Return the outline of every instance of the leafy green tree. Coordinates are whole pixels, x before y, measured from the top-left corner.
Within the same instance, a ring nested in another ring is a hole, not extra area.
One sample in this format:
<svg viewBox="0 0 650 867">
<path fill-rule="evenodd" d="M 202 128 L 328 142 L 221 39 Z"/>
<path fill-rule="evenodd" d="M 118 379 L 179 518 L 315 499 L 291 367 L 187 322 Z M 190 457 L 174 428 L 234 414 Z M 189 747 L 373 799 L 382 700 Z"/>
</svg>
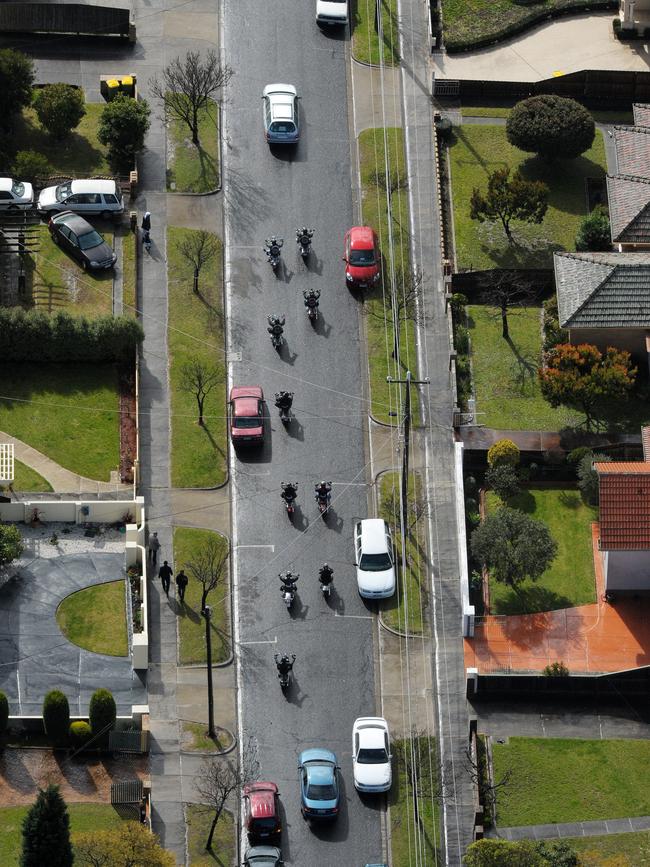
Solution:
<svg viewBox="0 0 650 867">
<path fill-rule="evenodd" d="M 24 549 L 22 538 L 20 532 L 16 526 L 11 524 L 0 524 L 0 567 L 7 566 L 21 555 Z"/>
<path fill-rule="evenodd" d="M 598 462 L 606 462 L 612 460 L 607 454 L 588 452 L 582 456 L 577 466 L 578 486 L 587 502 L 592 505 L 598 505 L 599 501 L 599 476 L 592 464 Z"/>
<path fill-rule="evenodd" d="M 23 821 L 22 832 L 22 849 L 19 862 L 20 867 L 72 867 L 73 857 L 69 831 L 69 817 L 67 807 L 59 792 L 59 786 L 49 785 L 45 790 L 41 789 L 34 804 L 28 812 Z"/>
<path fill-rule="evenodd" d="M 577 234 L 575 242 L 577 251 L 606 251 L 611 250 L 612 244 L 609 215 L 607 209 L 602 206 L 597 206 L 592 212 L 583 219 Z"/>
<path fill-rule="evenodd" d="M 86 113 L 83 90 L 64 83 L 54 83 L 37 90 L 33 102 L 34 107 L 41 125 L 55 140 L 62 140 L 78 125 Z"/>
<path fill-rule="evenodd" d="M 21 52 L 13 49 L 0 49 L 0 129 L 6 131 L 12 130 L 14 116 L 24 108 L 30 105 L 34 78 L 34 65 L 32 60 Z"/>
<path fill-rule="evenodd" d="M 531 841 L 510 842 L 500 839 L 485 838 L 472 843 L 467 850 L 464 862 L 467 867 L 547 867 L 548 863 L 535 849 L 535 844 Z"/>
<path fill-rule="evenodd" d="M 538 370 L 542 394 L 552 406 L 565 405 L 582 411 L 586 417 L 586 425 L 589 430 L 595 418 L 608 401 L 622 401 L 628 398 L 636 378 L 637 368 L 631 366 L 631 357 L 629 352 L 609 346 L 603 355 L 597 347 L 590 344 L 558 344 L 546 354 L 546 365 Z"/>
<path fill-rule="evenodd" d="M 0 737 L 4 735 L 7 729 L 8 724 L 9 708 L 8 700 L 6 694 L 0 690 Z"/>
<path fill-rule="evenodd" d="M 505 438 L 497 441 L 488 449 L 487 459 L 489 467 L 494 467 L 506 464 L 510 466 L 515 467 L 520 463 L 520 450 L 516 444 L 510 439 Z"/>
<path fill-rule="evenodd" d="M 144 147 L 144 141 L 150 125 L 150 108 L 145 100 L 136 100 L 124 93 L 120 93 L 103 108 L 99 126 L 98 135 L 99 142 L 107 147 L 109 152 L 109 161 L 116 170 L 125 171 L 133 167 L 136 154 Z"/>
<path fill-rule="evenodd" d="M 46 733 L 54 745 L 64 743 L 68 738 L 70 722 L 70 713 L 68 700 L 65 694 L 61 691 L 55 689 L 48 692 L 44 698 L 43 707 L 43 720 Z"/>
<path fill-rule="evenodd" d="M 519 584 L 526 579 L 536 581 L 550 565 L 557 553 L 557 545 L 545 524 L 517 510 L 501 506 L 494 514 L 489 515 L 473 532 L 471 538 L 471 548 L 473 556 L 491 571 L 496 579 L 516 589 Z"/>
<path fill-rule="evenodd" d="M 160 846 L 157 836 L 138 823 L 129 821 L 114 829 L 78 833 L 73 836 L 75 855 L 75 867 L 149 867 L 175 867 L 176 861 L 174 855 Z"/>
<path fill-rule="evenodd" d="M 102 688 L 98 688 L 91 696 L 89 707 L 89 720 L 93 736 L 101 735 L 98 741 L 105 742 L 108 740 L 108 733 L 114 727 L 116 719 L 116 704 L 111 692 Z"/>
<path fill-rule="evenodd" d="M 13 176 L 20 181 L 27 181 L 34 185 L 36 185 L 52 173 L 52 168 L 46 157 L 42 154 L 35 151 L 28 150 L 26 151 L 18 151 L 15 156 L 13 162 Z"/>
<path fill-rule="evenodd" d="M 584 106 L 572 99 L 549 94 L 542 94 L 521 101 L 515 105 L 508 118 L 506 125 L 506 135 L 509 142 L 521 150 L 537 154 L 548 160 L 576 158 L 592 146 L 595 135 L 595 124 L 593 118 Z"/>
<path fill-rule="evenodd" d="M 497 495 L 504 502 L 520 493 L 520 481 L 516 469 L 508 464 L 502 464 L 490 468 L 486 471 L 485 480 L 487 484 Z"/>
<path fill-rule="evenodd" d="M 483 192 L 474 187 L 470 201 L 470 218 L 482 222 L 499 220 L 509 241 L 514 241 L 510 224 L 513 219 L 525 222 L 540 224 L 543 220 L 548 207 L 548 187 L 540 181 L 526 181 L 518 170 L 511 178 L 509 166 L 492 172 L 488 176 L 487 190 Z"/>
</svg>

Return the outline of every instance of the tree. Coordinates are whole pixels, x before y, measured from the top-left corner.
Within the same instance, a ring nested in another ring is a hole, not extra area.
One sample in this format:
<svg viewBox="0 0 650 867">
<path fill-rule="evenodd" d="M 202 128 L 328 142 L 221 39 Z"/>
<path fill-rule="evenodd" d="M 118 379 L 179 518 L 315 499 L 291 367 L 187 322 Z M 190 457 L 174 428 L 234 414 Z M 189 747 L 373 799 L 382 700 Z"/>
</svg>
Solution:
<svg viewBox="0 0 650 867">
<path fill-rule="evenodd" d="M 220 64 L 214 51 L 210 50 L 202 61 L 199 52 L 188 51 L 184 58 L 178 57 L 164 68 L 161 81 L 154 77 L 149 82 L 151 93 L 162 103 L 166 118 L 178 120 L 186 124 L 191 131 L 193 144 L 198 147 L 200 143 L 199 134 L 200 114 L 208 108 L 209 103 L 228 83 L 233 73 L 229 66 Z"/>
<path fill-rule="evenodd" d="M 227 544 L 223 537 L 216 535 L 211 535 L 204 544 L 200 547 L 192 560 L 187 563 L 187 568 L 191 574 L 202 586 L 201 599 L 201 614 L 205 611 L 207 596 L 218 586 L 228 562 L 229 552 Z"/>
<path fill-rule="evenodd" d="M 470 218 L 479 222 L 500 220 L 508 240 L 512 243 L 513 237 L 510 223 L 514 219 L 530 223 L 541 224 L 548 208 L 548 187 L 540 181 L 526 181 L 518 171 L 510 179 L 510 168 L 507 167 L 493 171 L 488 176 L 487 192 L 483 193 L 478 188 L 474 188 L 470 202 Z"/>
<path fill-rule="evenodd" d="M 411 321 L 417 324 L 422 321 L 421 300 L 422 274 L 417 271 L 408 271 L 397 265 L 394 274 L 395 293 L 387 286 L 383 296 L 385 306 L 369 305 L 364 307 L 364 311 L 379 319 L 383 322 L 389 319 L 391 323 L 397 323 L 400 331 L 403 322 Z M 393 327 L 393 344 L 392 357 L 397 359 L 399 340 L 399 331 Z"/>
<path fill-rule="evenodd" d="M 109 149 L 109 163 L 119 170 L 128 170 L 133 167 L 136 154 L 144 147 L 144 141 L 150 125 L 150 109 L 146 100 L 136 100 L 124 93 L 119 93 L 103 108 L 98 131 L 98 140 Z"/>
<path fill-rule="evenodd" d="M 489 467 L 494 467 L 506 464 L 510 466 L 515 467 L 520 463 L 520 450 L 516 444 L 511 440 L 505 438 L 497 441 L 488 449 L 487 460 Z"/>
<path fill-rule="evenodd" d="M 98 738 L 99 743 L 108 741 L 108 733 L 114 727 L 116 719 L 116 704 L 112 694 L 107 689 L 99 688 L 92 694 L 89 705 L 89 721 L 93 736 Z"/>
<path fill-rule="evenodd" d="M 464 861 L 465 867 L 548 867 L 548 862 L 535 850 L 535 844 L 531 841 L 525 841 L 511 842 L 500 839 L 484 838 L 473 843 L 468 847 Z"/>
<path fill-rule="evenodd" d="M 606 462 L 612 460 L 607 454 L 588 452 L 582 456 L 577 466 L 578 486 L 587 502 L 592 505 L 598 505 L 599 501 L 599 477 L 593 465 L 597 462 Z"/>
<path fill-rule="evenodd" d="M 21 52 L 13 49 L 0 49 L 0 129 L 7 131 L 11 129 L 14 116 L 30 104 L 32 97 L 32 90 L 34 78 L 34 65 L 32 60 Z"/>
<path fill-rule="evenodd" d="M 128 821 L 113 829 L 73 834 L 73 840 L 75 855 L 75 867 L 175 867 L 176 861 L 173 853 L 162 848 L 156 835 L 151 833 L 145 826 L 133 821 Z"/>
<path fill-rule="evenodd" d="M 48 736 L 54 745 L 66 742 L 69 734 L 70 718 L 70 713 L 68 700 L 66 696 L 62 691 L 54 689 L 49 691 L 44 698 L 43 707 L 43 721 L 45 730 Z"/>
<path fill-rule="evenodd" d="M 18 151 L 13 161 L 13 176 L 17 179 L 30 182 L 33 185 L 38 185 L 45 178 L 53 172 L 50 163 L 44 155 L 35 151 L 26 150 L 28 151 Z"/>
<path fill-rule="evenodd" d="M 520 481 L 516 469 L 508 464 L 502 464 L 490 468 L 486 471 L 485 480 L 487 484 L 497 495 L 504 502 L 520 493 Z"/>
<path fill-rule="evenodd" d="M 36 800 L 23 820 L 22 831 L 22 849 L 19 863 L 21 867 L 42 867 L 46 864 L 50 867 L 72 867 L 73 859 L 69 830 L 69 817 L 66 805 L 59 792 L 59 786 L 50 785 L 45 789 L 40 789 Z"/>
<path fill-rule="evenodd" d="M 33 104 L 41 126 L 55 139 L 61 140 L 68 136 L 72 129 L 76 128 L 86 113 L 83 90 L 64 83 L 54 83 L 38 89 L 33 100 Z"/>
<path fill-rule="evenodd" d="M 490 514 L 473 532 L 471 538 L 472 555 L 492 572 L 495 578 L 516 590 L 518 585 L 527 578 L 535 582 L 550 565 L 557 553 L 557 545 L 545 524 L 517 510 L 501 506 L 494 514 Z"/>
<path fill-rule="evenodd" d="M 14 560 L 21 556 L 24 549 L 22 538 L 17 526 L 10 524 L 0 524 L 0 568 L 8 565 Z"/>
<path fill-rule="evenodd" d="M 595 346 L 588 344 L 577 345 L 559 344 L 546 353 L 546 365 L 539 370 L 539 375 L 542 393 L 552 406 L 556 407 L 562 404 L 582 411 L 586 417 L 586 425 L 589 430 L 595 417 L 605 406 L 606 402 L 627 400 L 635 381 L 637 369 L 631 367 L 631 357 L 629 352 L 609 346 L 604 354 Z"/>
<path fill-rule="evenodd" d="M 183 365 L 181 372 L 181 388 L 185 391 L 192 393 L 196 398 L 198 409 L 198 426 L 204 426 L 204 403 L 209 394 L 221 381 L 221 377 L 217 369 L 209 366 L 199 359 L 195 358 Z"/>
<path fill-rule="evenodd" d="M 578 867 L 582 862 L 575 851 L 566 840 L 554 841 L 546 841 L 542 840 L 535 843 L 535 851 L 545 859 L 545 863 L 552 867 Z"/>
<path fill-rule="evenodd" d="M 560 158 L 570 159 L 575 158 L 591 147 L 595 136 L 595 126 L 594 119 L 584 106 L 572 99 L 549 94 L 542 94 L 521 101 L 515 105 L 508 118 L 506 125 L 506 135 L 509 142 L 524 151 L 535 153 L 549 160 Z"/>
<path fill-rule="evenodd" d="M 505 272 L 500 269 L 489 272 L 489 284 L 481 294 L 481 301 L 490 307 L 496 308 L 495 317 L 500 317 L 502 328 L 502 337 L 507 340 L 509 339 L 508 313 L 514 308 L 519 308 L 530 306 L 536 299 L 537 293 L 531 283 L 521 276 L 519 272 Z"/>
<path fill-rule="evenodd" d="M 201 270 L 216 256 L 219 249 L 215 235 L 204 230 L 190 231 L 182 236 L 177 242 L 177 248 L 182 257 L 186 260 L 193 269 L 194 275 L 194 283 L 193 290 L 196 294 L 200 291 L 198 280 Z"/>
<path fill-rule="evenodd" d="M 575 241 L 576 251 L 609 251 L 612 247 L 611 233 L 609 215 L 607 209 L 602 206 L 597 206 L 583 220 L 578 231 Z"/>
</svg>

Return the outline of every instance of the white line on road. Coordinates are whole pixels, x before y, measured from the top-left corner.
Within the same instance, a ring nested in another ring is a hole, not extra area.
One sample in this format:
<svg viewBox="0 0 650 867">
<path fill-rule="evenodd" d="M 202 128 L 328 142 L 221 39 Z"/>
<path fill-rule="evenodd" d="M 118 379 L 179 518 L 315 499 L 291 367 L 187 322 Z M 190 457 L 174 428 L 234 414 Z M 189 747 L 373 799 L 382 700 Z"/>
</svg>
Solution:
<svg viewBox="0 0 650 867">
<path fill-rule="evenodd" d="M 278 641 L 277 636 L 272 640 L 262 640 L 240 641 L 237 643 L 240 645 L 247 645 L 270 644 L 277 644 Z"/>
<path fill-rule="evenodd" d="M 372 621 L 373 617 L 369 615 L 362 615 L 340 614 L 336 611 L 334 617 L 346 618 L 347 619 L 353 618 L 356 619 L 368 619 Z"/>
<path fill-rule="evenodd" d="M 240 545 L 235 545 L 236 549 L 248 548 L 265 549 L 270 549 L 273 553 L 276 546 L 268 544 L 242 544 Z"/>
</svg>

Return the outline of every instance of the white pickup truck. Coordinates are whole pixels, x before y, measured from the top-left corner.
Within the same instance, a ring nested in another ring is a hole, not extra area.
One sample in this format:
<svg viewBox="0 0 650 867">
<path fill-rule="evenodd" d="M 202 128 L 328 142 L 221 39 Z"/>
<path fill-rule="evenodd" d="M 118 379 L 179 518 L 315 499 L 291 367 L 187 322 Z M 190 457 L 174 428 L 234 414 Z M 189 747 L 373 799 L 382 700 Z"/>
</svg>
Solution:
<svg viewBox="0 0 650 867">
<path fill-rule="evenodd" d="M 348 4 L 347 0 L 316 0 L 316 20 L 319 25 L 345 25 L 348 20 Z"/>
</svg>

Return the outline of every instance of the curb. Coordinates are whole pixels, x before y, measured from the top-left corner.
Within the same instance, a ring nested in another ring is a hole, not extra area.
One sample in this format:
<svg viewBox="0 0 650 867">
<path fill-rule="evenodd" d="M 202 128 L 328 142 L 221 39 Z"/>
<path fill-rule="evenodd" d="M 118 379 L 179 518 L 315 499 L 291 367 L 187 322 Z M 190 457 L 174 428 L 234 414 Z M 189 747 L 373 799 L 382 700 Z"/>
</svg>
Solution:
<svg viewBox="0 0 650 867">
<path fill-rule="evenodd" d="M 216 757 L 228 755 L 230 753 L 236 748 L 238 744 L 236 736 L 228 728 L 221 726 L 217 726 L 217 728 L 226 733 L 231 739 L 231 745 L 225 749 L 219 750 L 212 750 L 208 751 L 204 750 L 193 750 L 180 748 L 181 755 L 190 756 L 202 756 L 207 757 L 214 756 Z M 180 720 L 180 722 L 188 722 L 185 720 Z"/>
<path fill-rule="evenodd" d="M 200 492 L 206 492 L 217 491 L 227 486 L 230 481 L 230 474 L 227 470 L 226 478 L 223 482 L 215 486 L 207 487 L 171 487 L 170 492 L 181 492 L 185 493 Z M 206 530 L 210 528 L 202 528 Z"/>
</svg>

